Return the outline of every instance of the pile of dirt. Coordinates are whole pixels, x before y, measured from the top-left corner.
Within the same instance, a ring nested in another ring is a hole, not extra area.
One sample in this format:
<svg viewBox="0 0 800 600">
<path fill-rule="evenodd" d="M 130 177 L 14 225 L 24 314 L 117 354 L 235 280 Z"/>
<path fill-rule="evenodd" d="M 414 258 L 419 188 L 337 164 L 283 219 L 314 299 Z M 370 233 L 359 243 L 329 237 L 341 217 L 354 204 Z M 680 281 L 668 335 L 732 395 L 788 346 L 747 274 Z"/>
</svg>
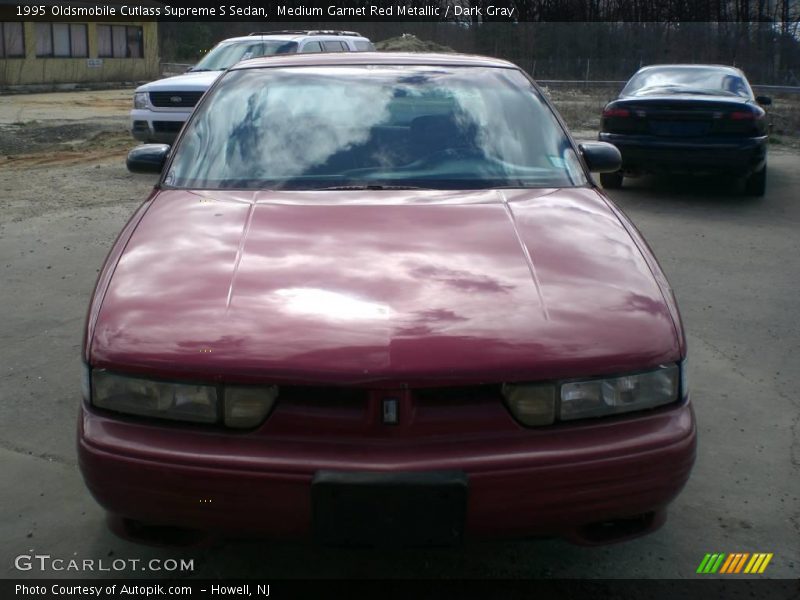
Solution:
<svg viewBox="0 0 800 600">
<path fill-rule="evenodd" d="M 376 50 L 390 52 L 422 52 L 445 53 L 455 53 L 454 49 L 434 42 L 421 40 L 412 34 L 403 34 L 400 36 L 391 38 L 374 43 Z"/>
<path fill-rule="evenodd" d="M 52 123 L 31 122 L 0 126 L 0 168 L 16 168 L 51 167 L 59 165 L 77 165 L 93 163 L 110 158 L 123 159 L 125 155 L 137 142 L 132 139 L 125 122 L 114 119 L 99 119 L 94 123 L 85 121 Z"/>
</svg>

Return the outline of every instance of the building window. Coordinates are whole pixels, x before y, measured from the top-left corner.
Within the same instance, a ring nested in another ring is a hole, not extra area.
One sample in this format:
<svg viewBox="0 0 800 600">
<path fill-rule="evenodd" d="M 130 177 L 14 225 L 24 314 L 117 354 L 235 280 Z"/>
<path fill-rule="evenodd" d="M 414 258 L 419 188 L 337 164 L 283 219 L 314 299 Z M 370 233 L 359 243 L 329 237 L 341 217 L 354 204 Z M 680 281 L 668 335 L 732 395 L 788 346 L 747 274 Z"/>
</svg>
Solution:
<svg viewBox="0 0 800 600">
<path fill-rule="evenodd" d="M 0 57 L 5 58 L 25 58 L 25 51 L 23 23 L 0 23 Z"/>
<path fill-rule="evenodd" d="M 86 24 L 51 23 L 36 23 L 36 57 L 66 57 L 79 58 L 88 57 L 88 36 Z"/>
<path fill-rule="evenodd" d="M 97 25 L 98 57 L 105 58 L 143 58 L 143 32 L 141 27 L 132 26 L 108 25 Z"/>
</svg>

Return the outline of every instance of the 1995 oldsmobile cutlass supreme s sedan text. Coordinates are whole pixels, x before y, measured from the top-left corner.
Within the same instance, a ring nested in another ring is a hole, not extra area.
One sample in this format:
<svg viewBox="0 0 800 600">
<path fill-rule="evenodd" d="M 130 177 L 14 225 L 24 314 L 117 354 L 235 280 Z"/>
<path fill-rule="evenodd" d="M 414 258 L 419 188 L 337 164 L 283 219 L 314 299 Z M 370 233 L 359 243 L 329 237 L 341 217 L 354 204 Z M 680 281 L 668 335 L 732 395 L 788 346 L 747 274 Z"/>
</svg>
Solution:
<svg viewBox="0 0 800 600">
<path fill-rule="evenodd" d="M 99 277 L 86 325 L 84 385 L 78 436 L 80 465 L 86 483 L 119 534 L 147 542 L 168 534 L 310 538 L 333 544 L 449 544 L 465 539 L 508 536 L 560 535 L 581 543 L 605 543 L 647 533 L 663 523 L 666 507 L 684 486 L 694 461 L 696 428 L 685 379 L 685 339 L 673 294 L 653 255 L 635 227 L 590 180 L 589 171 L 614 172 L 621 166 L 618 150 L 600 142 L 577 145 L 535 84 L 511 63 L 468 55 L 351 54 L 294 55 L 244 61 L 227 71 L 204 97 L 174 146 L 140 146 L 127 157 L 130 170 L 162 172 L 159 183 L 120 234 Z"/>
</svg>

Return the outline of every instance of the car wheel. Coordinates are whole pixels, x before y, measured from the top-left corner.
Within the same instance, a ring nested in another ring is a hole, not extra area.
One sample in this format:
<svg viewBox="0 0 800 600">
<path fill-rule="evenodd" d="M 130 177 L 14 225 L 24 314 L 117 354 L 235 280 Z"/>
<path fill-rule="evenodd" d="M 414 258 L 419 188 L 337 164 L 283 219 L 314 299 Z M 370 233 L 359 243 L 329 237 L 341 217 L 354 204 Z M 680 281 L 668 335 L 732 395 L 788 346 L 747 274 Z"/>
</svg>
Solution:
<svg viewBox="0 0 800 600">
<path fill-rule="evenodd" d="M 765 164 L 763 167 L 746 178 L 744 190 L 746 195 L 760 197 L 765 194 L 766 182 L 766 176 L 767 168 Z"/>
<path fill-rule="evenodd" d="M 621 172 L 617 171 L 616 172 L 606 173 L 600 173 L 600 180 L 601 184 L 604 189 L 618 189 L 622 187 L 623 180 L 623 176 Z"/>
</svg>

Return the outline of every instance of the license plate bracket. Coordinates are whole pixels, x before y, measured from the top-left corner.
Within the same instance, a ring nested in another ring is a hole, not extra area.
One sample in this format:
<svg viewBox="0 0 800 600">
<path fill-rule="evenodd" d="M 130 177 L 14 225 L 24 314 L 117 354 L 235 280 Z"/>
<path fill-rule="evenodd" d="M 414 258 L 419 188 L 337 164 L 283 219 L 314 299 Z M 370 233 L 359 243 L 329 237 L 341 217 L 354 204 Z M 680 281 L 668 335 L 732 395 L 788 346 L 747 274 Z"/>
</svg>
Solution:
<svg viewBox="0 0 800 600">
<path fill-rule="evenodd" d="M 706 135 L 709 130 L 709 124 L 701 121 L 676 121 L 664 120 L 662 121 L 651 121 L 650 125 L 652 133 L 663 136 L 688 137 Z"/>
<path fill-rule="evenodd" d="M 468 480 L 466 474 L 460 471 L 404 472 L 389 473 L 371 472 L 318 471 L 312 482 L 313 529 L 316 540 L 324 545 L 391 546 L 442 546 L 458 544 L 462 541 L 468 492 Z"/>
</svg>

